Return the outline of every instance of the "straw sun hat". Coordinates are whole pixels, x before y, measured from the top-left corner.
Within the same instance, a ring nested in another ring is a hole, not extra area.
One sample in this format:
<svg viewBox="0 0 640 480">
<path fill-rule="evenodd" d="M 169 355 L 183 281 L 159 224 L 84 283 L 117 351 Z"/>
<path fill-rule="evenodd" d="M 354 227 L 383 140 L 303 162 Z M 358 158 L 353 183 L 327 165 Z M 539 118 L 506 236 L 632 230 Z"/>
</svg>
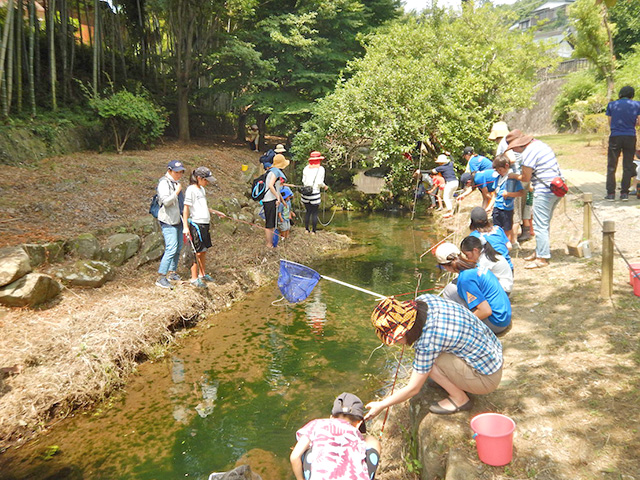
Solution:
<svg viewBox="0 0 640 480">
<path fill-rule="evenodd" d="M 281 154 L 276 154 L 273 159 L 273 167 L 280 169 L 284 169 L 288 166 L 290 162 Z"/>
<path fill-rule="evenodd" d="M 493 124 L 491 131 L 488 138 L 490 140 L 495 140 L 498 138 L 506 137 L 509 133 L 509 129 L 505 121 L 501 121 Z"/>
</svg>

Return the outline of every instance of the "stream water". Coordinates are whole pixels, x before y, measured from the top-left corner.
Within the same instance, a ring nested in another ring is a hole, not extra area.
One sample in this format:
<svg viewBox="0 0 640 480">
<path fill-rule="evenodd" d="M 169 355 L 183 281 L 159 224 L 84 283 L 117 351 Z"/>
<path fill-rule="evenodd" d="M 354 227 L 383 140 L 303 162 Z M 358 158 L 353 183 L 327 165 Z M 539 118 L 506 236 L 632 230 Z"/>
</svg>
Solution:
<svg viewBox="0 0 640 480">
<path fill-rule="evenodd" d="M 370 315 L 375 303 L 374 297 L 322 279 L 307 301 L 297 305 L 271 304 L 281 296 L 274 283 L 252 294 L 227 311 L 207 319 L 180 339 L 176 347 L 163 359 L 142 364 L 123 392 L 94 410 L 63 421 L 34 442 L 0 455 L 0 478 L 13 479 L 77 478 L 144 479 L 207 478 L 211 472 L 230 470 L 238 460 L 249 464 L 267 480 L 292 478 L 288 464 L 288 454 L 295 441 L 295 431 L 311 419 L 328 416 L 335 396 L 346 390 L 357 394 L 366 402 L 385 389 L 396 366 L 395 349 L 374 349 L 380 344 L 370 324 Z M 337 214 L 329 229 L 350 236 L 356 243 L 343 254 L 310 265 L 319 272 L 382 294 L 405 294 L 411 299 L 421 273 L 420 289 L 431 288 L 435 269 L 431 254 L 419 261 L 419 255 L 437 241 L 429 225 L 404 216 L 348 214 Z"/>
</svg>

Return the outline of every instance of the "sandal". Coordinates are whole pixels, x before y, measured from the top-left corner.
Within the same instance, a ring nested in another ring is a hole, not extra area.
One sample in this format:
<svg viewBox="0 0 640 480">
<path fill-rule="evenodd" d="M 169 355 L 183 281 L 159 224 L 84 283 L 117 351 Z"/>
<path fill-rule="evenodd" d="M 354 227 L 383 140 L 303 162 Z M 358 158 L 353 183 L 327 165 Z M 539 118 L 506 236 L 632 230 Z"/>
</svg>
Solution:
<svg viewBox="0 0 640 480">
<path fill-rule="evenodd" d="M 533 261 L 537 259 L 537 256 L 535 252 L 534 252 L 526 257 L 524 257 L 524 261 Z"/>
<path fill-rule="evenodd" d="M 536 259 L 536 260 L 529 263 L 524 266 L 525 269 L 532 269 L 545 267 L 549 265 L 549 263 L 548 262 L 541 259 Z"/>
<path fill-rule="evenodd" d="M 445 398 L 453 405 L 454 409 L 450 410 L 446 409 L 441 406 L 437 402 L 432 404 L 429 408 L 430 412 L 441 415 L 446 415 L 453 414 L 457 413 L 461 411 L 469 411 L 472 407 L 472 400 L 470 399 L 464 404 L 460 406 L 456 405 L 456 403 L 449 397 Z"/>
</svg>

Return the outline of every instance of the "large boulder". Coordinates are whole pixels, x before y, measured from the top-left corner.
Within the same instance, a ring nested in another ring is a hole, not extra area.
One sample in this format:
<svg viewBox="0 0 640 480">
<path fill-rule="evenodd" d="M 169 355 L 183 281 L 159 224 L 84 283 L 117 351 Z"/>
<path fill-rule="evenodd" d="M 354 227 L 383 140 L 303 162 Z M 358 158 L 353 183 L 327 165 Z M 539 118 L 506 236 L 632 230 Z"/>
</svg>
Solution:
<svg viewBox="0 0 640 480">
<path fill-rule="evenodd" d="M 43 244 L 43 249 L 44 247 L 46 261 L 50 263 L 59 263 L 64 261 L 64 241 L 57 241 L 55 242 L 47 243 Z"/>
<path fill-rule="evenodd" d="M 47 260 L 45 249 L 43 245 L 39 244 L 22 244 L 21 246 L 25 251 L 29 257 L 30 264 L 32 268 L 36 267 L 43 264 Z"/>
<path fill-rule="evenodd" d="M 153 232 L 158 232 L 160 229 L 158 221 L 153 216 L 149 215 L 147 217 L 143 217 L 136 220 L 132 223 L 132 227 L 135 232 L 140 234 L 145 235 L 149 234 Z"/>
<path fill-rule="evenodd" d="M 242 465 L 229 472 L 213 474 L 210 476 L 211 480 L 262 480 L 261 476 L 253 472 L 252 471 L 250 465 Z"/>
<path fill-rule="evenodd" d="M 91 260 L 96 259 L 100 253 L 100 246 L 99 242 L 95 236 L 89 233 L 84 233 L 68 242 L 67 246 L 70 253 L 80 258 Z"/>
<path fill-rule="evenodd" d="M 161 258 L 165 250 L 164 243 L 164 239 L 162 233 L 158 232 L 153 232 L 145 238 L 141 248 L 137 264 L 138 268 L 143 265 L 150 262 L 155 261 Z"/>
<path fill-rule="evenodd" d="M 141 241 L 140 237 L 138 235 L 127 233 L 123 233 L 119 234 L 116 234 L 109 237 L 101 252 L 101 259 L 106 261 L 115 266 L 119 266 L 126 262 L 130 258 L 135 255 L 140 247 Z"/>
<path fill-rule="evenodd" d="M 87 260 L 79 260 L 72 265 L 61 269 L 56 272 L 56 276 L 65 283 L 76 286 L 98 288 L 114 278 L 115 272 L 111 265 L 106 262 Z"/>
<path fill-rule="evenodd" d="M 54 279 L 47 275 L 36 273 L 30 273 L 4 287 L 0 288 L 0 303 L 9 306 L 19 307 L 28 306 L 35 306 L 43 303 L 57 296 L 61 290 L 60 284 Z"/>
<path fill-rule="evenodd" d="M 32 270 L 29 256 L 23 248 L 19 247 L 6 247 L 0 249 L 0 286 L 5 286 L 28 274 Z"/>
</svg>

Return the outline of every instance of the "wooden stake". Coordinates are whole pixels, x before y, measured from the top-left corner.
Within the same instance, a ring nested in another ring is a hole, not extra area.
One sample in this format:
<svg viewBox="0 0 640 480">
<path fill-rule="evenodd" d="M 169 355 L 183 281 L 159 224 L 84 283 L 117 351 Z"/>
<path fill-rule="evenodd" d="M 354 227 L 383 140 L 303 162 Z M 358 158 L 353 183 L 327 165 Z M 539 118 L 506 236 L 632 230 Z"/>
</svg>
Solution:
<svg viewBox="0 0 640 480">
<path fill-rule="evenodd" d="M 614 243 L 615 222 L 610 220 L 605 220 L 603 224 L 602 258 L 602 275 L 600 296 L 603 298 L 609 298 L 612 296 L 613 276 Z"/>
</svg>

